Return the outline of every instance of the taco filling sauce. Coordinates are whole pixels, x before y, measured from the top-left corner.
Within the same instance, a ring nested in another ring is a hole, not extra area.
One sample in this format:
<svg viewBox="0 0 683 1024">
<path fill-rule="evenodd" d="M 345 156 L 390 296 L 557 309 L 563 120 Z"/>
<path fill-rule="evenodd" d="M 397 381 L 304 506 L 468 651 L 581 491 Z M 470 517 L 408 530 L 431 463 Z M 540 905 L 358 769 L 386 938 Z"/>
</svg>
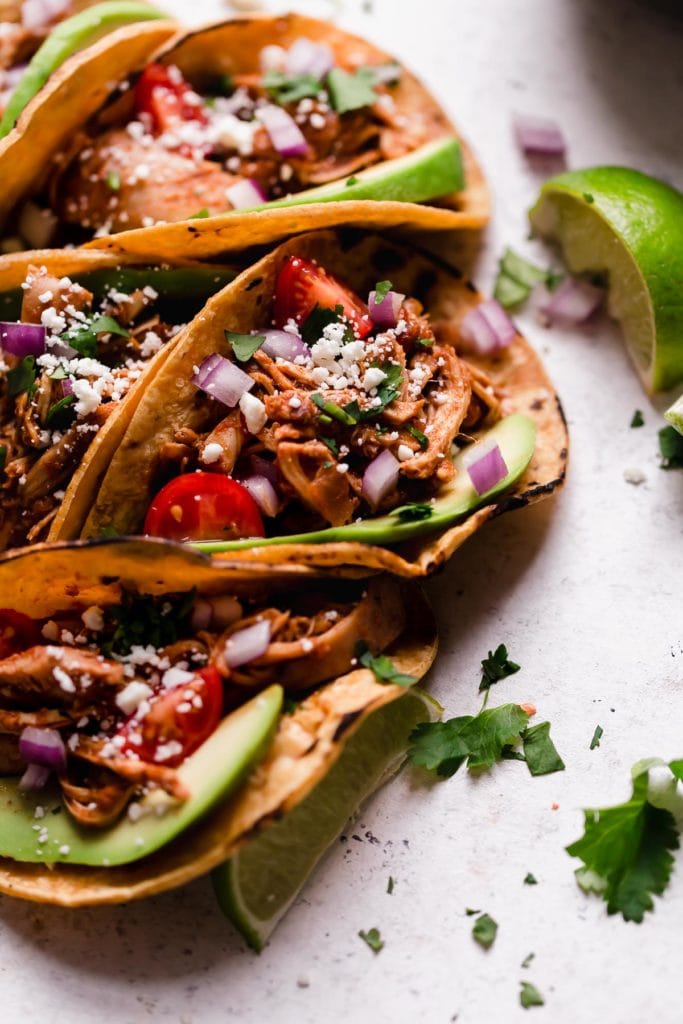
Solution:
<svg viewBox="0 0 683 1024">
<path fill-rule="evenodd" d="M 159 449 L 156 471 L 156 493 L 146 518 L 145 533 L 181 540 L 201 540 L 284 535 L 346 524 L 412 503 L 419 508 L 454 478 L 453 453 L 477 430 L 500 419 L 500 401 L 485 373 L 458 357 L 451 339 L 439 338 L 445 326 L 431 325 L 418 301 L 394 291 L 389 280 L 378 282 L 365 301 L 315 261 L 290 255 L 278 273 L 272 307 L 272 328 L 249 334 L 224 332 L 231 359 L 215 352 L 194 368 L 195 401 L 205 412 L 209 428 L 202 433 L 184 427 Z"/>
</svg>

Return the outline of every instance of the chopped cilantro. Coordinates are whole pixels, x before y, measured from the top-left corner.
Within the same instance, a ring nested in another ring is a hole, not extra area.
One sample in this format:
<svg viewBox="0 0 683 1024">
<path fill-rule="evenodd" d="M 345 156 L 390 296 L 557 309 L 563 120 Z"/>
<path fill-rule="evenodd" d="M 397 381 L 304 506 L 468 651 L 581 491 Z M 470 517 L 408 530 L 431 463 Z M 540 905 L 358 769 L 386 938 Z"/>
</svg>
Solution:
<svg viewBox="0 0 683 1024">
<path fill-rule="evenodd" d="M 429 446 L 429 439 L 427 435 L 415 427 L 409 425 L 407 428 L 408 432 L 417 440 L 422 450 L 427 450 Z"/>
<path fill-rule="evenodd" d="M 625 920 L 642 922 L 645 912 L 654 909 L 652 894 L 662 895 L 669 882 L 673 865 L 673 857 L 670 851 L 679 848 L 679 837 L 675 819 L 670 811 L 654 806 L 648 799 L 649 768 L 652 762 L 634 768 L 632 795 L 626 803 L 599 810 L 584 810 L 584 835 L 566 848 L 568 853 L 581 859 L 584 865 L 576 871 L 577 882 L 584 891 L 598 894 L 606 901 L 608 914 L 621 913 Z"/>
<path fill-rule="evenodd" d="M 494 296 L 504 308 L 511 308 L 520 304 L 527 299 L 536 284 L 542 281 L 550 287 L 557 283 L 559 278 L 551 272 L 541 268 L 520 256 L 511 249 L 507 247 L 499 263 L 499 268 L 494 290 Z"/>
<path fill-rule="evenodd" d="M 360 179 L 357 175 L 352 175 L 346 180 L 345 185 L 349 187 L 358 183 Z"/>
<path fill-rule="evenodd" d="M 324 308 L 316 305 L 309 314 L 301 326 L 301 337 L 306 344 L 311 345 L 323 337 L 324 329 L 331 324 L 342 322 L 344 313 L 342 304 L 337 304 L 334 309 Z M 344 341 L 352 341 L 354 336 L 350 325 L 346 325 Z"/>
<path fill-rule="evenodd" d="M 324 399 L 320 393 L 315 393 L 310 396 L 312 401 L 316 406 L 330 417 L 337 420 L 347 426 L 355 425 L 359 421 L 346 409 L 344 409 L 336 403 Z"/>
<path fill-rule="evenodd" d="M 241 362 L 245 362 L 249 360 L 265 341 L 265 335 L 251 334 L 244 335 L 225 330 L 225 338 L 230 345 L 237 360 Z"/>
<path fill-rule="evenodd" d="M 375 954 L 378 954 L 384 946 L 384 943 L 377 928 L 371 928 L 366 932 L 362 930 L 358 932 L 359 937 L 366 943 Z"/>
<path fill-rule="evenodd" d="M 50 380 L 56 381 L 60 381 L 66 379 L 69 375 L 63 365 L 58 365 L 49 375 Z"/>
<path fill-rule="evenodd" d="M 536 987 L 529 982 L 522 981 L 519 997 L 521 1006 L 526 1009 L 531 1007 L 544 1005 L 544 999 Z"/>
<path fill-rule="evenodd" d="M 7 457 L 7 447 L 3 445 L 0 445 L 0 472 L 4 471 L 6 463 Z"/>
<path fill-rule="evenodd" d="M 282 105 L 300 100 L 307 97 L 316 97 L 322 88 L 320 80 L 311 74 L 289 75 L 271 68 L 263 77 L 261 83 L 264 88 L 278 104 Z"/>
<path fill-rule="evenodd" d="M 536 885 L 538 884 L 537 880 L 533 874 L 528 872 L 524 879 L 524 884 L 531 885 Z"/>
<path fill-rule="evenodd" d="M 395 882 L 393 877 L 389 876 L 386 890 L 387 894 L 392 894 L 395 886 Z"/>
<path fill-rule="evenodd" d="M 375 286 L 375 291 L 374 304 L 379 306 L 391 290 L 393 286 L 391 280 L 382 280 L 384 281 L 377 282 Z"/>
<path fill-rule="evenodd" d="M 659 431 L 659 446 L 662 459 L 661 464 L 661 468 L 668 470 L 674 468 L 683 468 L 683 434 L 681 434 L 672 426 L 667 426 Z"/>
<path fill-rule="evenodd" d="M 36 379 L 35 356 L 26 356 L 13 368 L 7 374 L 7 392 L 10 397 L 14 397 L 25 392 L 32 394 L 36 387 Z"/>
<path fill-rule="evenodd" d="M 193 214 L 189 215 L 187 219 L 205 219 L 210 217 L 210 213 L 209 209 L 205 207 Z"/>
<path fill-rule="evenodd" d="M 466 915 L 469 916 L 473 916 L 482 912 L 478 909 L 472 909 L 474 908 L 467 907 L 465 910 Z"/>
<path fill-rule="evenodd" d="M 112 191 L 119 191 L 121 187 L 121 178 L 119 173 L 114 170 L 110 170 L 106 176 L 106 186 Z"/>
<path fill-rule="evenodd" d="M 340 114 L 372 105 L 378 97 L 373 86 L 374 75 L 368 68 L 359 68 L 355 73 L 350 73 L 340 68 L 332 68 L 327 77 L 327 87 L 333 109 Z"/>
<path fill-rule="evenodd" d="M 386 376 L 378 388 L 378 396 L 382 403 L 382 409 L 391 404 L 398 395 L 403 383 L 403 378 L 401 374 L 401 366 L 395 362 L 381 365 L 381 369 L 385 372 Z M 378 410 L 377 408 L 373 412 L 374 415 Z"/>
<path fill-rule="evenodd" d="M 487 690 L 494 684 L 519 671 L 521 667 L 508 659 L 508 653 L 505 644 L 500 644 L 494 652 L 489 651 L 487 657 L 481 661 L 482 671 L 482 677 L 479 688 L 479 692 Z"/>
<path fill-rule="evenodd" d="M 430 518 L 434 510 L 432 505 L 421 503 L 411 503 L 394 510 L 394 514 L 398 517 L 399 521 L 403 522 L 422 521 Z"/>
<path fill-rule="evenodd" d="M 299 706 L 299 702 L 289 697 L 285 697 L 283 703 L 283 713 L 287 715 L 293 714 L 297 710 Z"/>
<path fill-rule="evenodd" d="M 416 344 L 426 348 L 432 347 L 434 343 L 434 339 L 424 337 L 426 338 L 420 338 L 416 339 Z"/>
<path fill-rule="evenodd" d="M 320 439 L 336 457 L 339 455 L 339 449 L 338 445 L 334 439 L 325 437 L 321 437 Z"/>
<path fill-rule="evenodd" d="M 600 746 L 600 741 L 603 734 L 603 730 L 601 726 L 597 725 L 590 743 L 590 750 L 594 750 L 595 748 Z"/>
<path fill-rule="evenodd" d="M 442 722 L 418 724 L 410 736 L 409 762 L 436 772 L 441 778 L 448 778 L 455 774 L 465 761 L 470 771 L 488 769 L 501 759 L 505 748 L 520 741 L 528 723 L 528 716 L 522 708 L 513 704 L 506 704 L 494 709 L 483 710 L 476 716 L 461 716 Z"/>
<path fill-rule="evenodd" d="M 487 950 L 492 946 L 495 940 L 498 927 L 497 922 L 487 914 L 483 913 L 475 922 L 472 929 L 472 936 L 477 943 Z"/>
<path fill-rule="evenodd" d="M 630 424 L 630 428 L 638 428 L 644 426 L 644 422 L 645 423 L 642 411 L 640 409 L 636 409 L 633 414 Z"/>
<path fill-rule="evenodd" d="M 62 417 L 59 415 L 63 413 L 75 402 L 75 396 L 72 394 L 68 394 L 49 407 L 46 417 L 46 424 L 51 425 Z"/>
<path fill-rule="evenodd" d="M 128 331 L 117 323 L 112 317 L 97 315 L 70 329 L 62 336 L 64 341 L 84 357 L 95 357 L 97 349 L 97 338 L 103 334 L 113 334 L 126 338 L 130 336 Z"/>
<path fill-rule="evenodd" d="M 416 681 L 416 677 L 400 672 L 388 656 L 384 655 L 373 656 L 371 652 L 363 642 L 359 641 L 356 647 L 356 656 L 361 665 L 371 670 L 374 674 L 378 681 L 407 687 L 412 686 Z"/>
<path fill-rule="evenodd" d="M 564 770 L 565 766 L 550 737 L 550 722 L 543 722 L 526 729 L 522 738 L 525 758 L 530 772 L 533 776 L 540 776 Z"/>
<path fill-rule="evenodd" d="M 120 536 L 120 535 L 114 527 L 109 525 L 101 527 L 99 532 L 99 536 L 106 538 L 112 538 Z"/>
<path fill-rule="evenodd" d="M 535 957 L 535 953 L 531 951 L 525 958 L 522 962 L 521 965 L 522 968 L 528 968 Z"/>
<path fill-rule="evenodd" d="M 595 203 L 594 202 L 594 198 L 592 194 L 590 193 L 584 192 L 583 197 L 586 203 L 591 204 Z"/>
<path fill-rule="evenodd" d="M 121 604 L 108 610 L 114 627 L 113 634 L 101 648 L 106 656 L 129 653 L 132 647 L 139 645 L 151 645 L 155 648 L 162 648 L 177 641 L 191 613 L 194 600 L 194 590 L 173 599 L 166 596 L 161 600 L 124 592 Z"/>
</svg>

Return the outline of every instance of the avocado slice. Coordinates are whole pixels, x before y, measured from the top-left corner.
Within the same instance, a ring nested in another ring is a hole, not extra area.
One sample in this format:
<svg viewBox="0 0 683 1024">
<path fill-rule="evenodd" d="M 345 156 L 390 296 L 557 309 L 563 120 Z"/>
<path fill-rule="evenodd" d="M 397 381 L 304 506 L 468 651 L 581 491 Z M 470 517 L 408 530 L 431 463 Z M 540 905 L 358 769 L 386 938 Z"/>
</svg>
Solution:
<svg viewBox="0 0 683 1024">
<path fill-rule="evenodd" d="M 444 137 L 427 144 L 402 157 L 386 161 L 359 172 L 348 178 L 303 191 L 281 200 L 275 200 L 253 208 L 254 210 L 269 209 L 322 202 L 367 200 L 409 202 L 418 203 L 463 190 L 466 186 L 460 145 L 456 137 Z M 240 213 L 249 211 L 240 209 Z"/>
<path fill-rule="evenodd" d="M 283 700 L 283 689 L 275 684 L 226 717 L 212 735 L 177 771 L 180 779 L 190 792 L 190 798 L 180 804 L 160 790 L 154 790 L 138 801 L 141 815 L 136 822 L 126 816 L 108 830 L 90 830 L 80 827 L 67 813 L 56 790 L 22 794 L 15 779 L 0 779 L 0 856 L 31 863 L 66 863 L 102 867 L 122 865 L 141 859 L 167 844 L 232 794 L 267 751 L 276 727 Z M 48 838 L 40 843 L 41 831 Z"/>
<path fill-rule="evenodd" d="M 405 506 L 385 515 L 309 533 L 229 542 L 200 542 L 192 545 L 208 553 L 213 553 L 285 543 L 321 543 L 345 541 L 384 545 L 399 543 L 425 533 L 451 526 L 458 518 L 486 503 L 517 481 L 528 465 L 535 451 L 536 427 L 532 420 L 521 414 L 512 414 L 499 422 L 472 445 L 460 452 L 454 462 L 457 473 L 451 483 L 444 487 L 430 504 L 432 512 L 423 518 L 411 518 L 410 506 Z M 473 452 L 479 449 L 483 451 L 497 443 L 508 469 L 507 475 L 485 494 L 479 496 L 472 483 L 465 467 L 472 459 Z"/>
<path fill-rule="evenodd" d="M 0 122 L 0 138 L 4 138 L 12 129 L 24 109 L 56 70 L 69 57 L 78 51 L 86 48 L 113 30 L 138 21 L 160 19 L 168 16 L 148 4 L 129 0 L 107 0 L 84 10 L 58 24 L 34 55 L 12 94 Z"/>
</svg>

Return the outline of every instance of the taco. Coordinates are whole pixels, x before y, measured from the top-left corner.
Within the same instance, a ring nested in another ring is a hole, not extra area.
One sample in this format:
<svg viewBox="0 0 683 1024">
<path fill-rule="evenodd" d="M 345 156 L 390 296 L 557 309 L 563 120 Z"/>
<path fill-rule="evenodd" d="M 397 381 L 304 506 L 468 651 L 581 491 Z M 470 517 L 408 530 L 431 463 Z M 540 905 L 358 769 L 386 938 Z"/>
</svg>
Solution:
<svg viewBox="0 0 683 1024">
<path fill-rule="evenodd" d="M 439 105 L 411 73 L 378 48 L 325 22 L 294 15 L 239 18 L 177 35 L 151 58 L 143 46 L 131 53 L 127 70 L 120 59 L 121 32 L 111 36 L 95 60 L 92 48 L 66 75 L 72 93 L 87 64 L 88 79 L 100 102 L 63 116 L 53 88 L 0 147 L 0 167 L 12 167 L 11 153 L 25 150 L 41 137 L 40 159 L 24 165 L 11 202 L 0 202 L 0 212 L 9 211 L 19 195 L 32 199 L 54 216 L 55 240 L 83 242 L 98 236 L 92 244 L 163 259 L 175 252 L 201 259 L 270 242 L 313 227 L 349 223 L 441 229 L 483 226 L 489 215 L 488 195 L 482 175 Z M 39 124 L 50 116 L 57 124 L 47 138 L 38 135 Z M 102 89 L 120 83 L 103 103 Z"/>
<path fill-rule="evenodd" d="M 145 388 L 145 381 L 159 369 L 175 344 L 181 342 L 184 324 L 218 288 L 235 275 L 226 267 L 148 267 L 109 254 L 66 250 L 35 252 L 4 257 L 0 271 L 0 550 L 78 534 L 108 463 Z"/>
<path fill-rule="evenodd" d="M 156 541 L 124 540 L 44 546 L 0 559 L 0 699 L 0 891 L 24 898 L 70 906 L 131 900 L 181 884 L 219 865 L 260 828 L 298 805 L 328 773 L 352 735 L 372 713 L 402 698 L 431 665 L 436 647 L 434 621 L 416 586 L 380 576 L 364 583 L 316 578 L 304 569 L 298 586 L 289 575 L 212 560 L 181 546 Z"/>
<path fill-rule="evenodd" d="M 455 270 L 416 250 L 399 247 L 377 236 L 350 232 L 319 232 L 289 240 L 242 274 L 210 301 L 189 332 L 187 345 L 175 349 L 153 379 L 115 453 L 86 522 L 83 535 L 144 533 L 187 541 L 240 559 L 325 566 L 357 565 L 417 576 L 434 570 L 486 519 L 550 494 L 564 479 L 568 439 L 560 404 L 536 354 L 504 316 L 505 346 L 499 332 L 492 352 L 465 340 L 467 322 L 483 299 Z"/>
</svg>

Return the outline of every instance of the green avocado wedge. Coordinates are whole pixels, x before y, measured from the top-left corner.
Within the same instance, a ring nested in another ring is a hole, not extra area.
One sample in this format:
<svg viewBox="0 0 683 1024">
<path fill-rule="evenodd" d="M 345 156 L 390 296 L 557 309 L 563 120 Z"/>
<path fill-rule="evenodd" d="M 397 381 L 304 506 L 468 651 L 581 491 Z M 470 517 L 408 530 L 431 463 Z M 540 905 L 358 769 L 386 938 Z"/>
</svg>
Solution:
<svg viewBox="0 0 683 1024">
<path fill-rule="evenodd" d="M 12 94 L 0 122 L 0 138 L 4 138 L 12 129 L 26 106 L 40 90 L 54 72 L 73 54 L 88 47 L 113 30 L 137 22 L 164 18 L 168 16 L 150 5 L 132 0 L 107 0 L 80 12 L 57 25 L 34 55 Z"/>
<path fill-rule="evenodd" d="M 290 197 L 257 206 L 253 210 L 269 210 L 274 208 L 298 206 L 305 204 L 325 202 L 370 200 L 420 203 L 463 190 L 466 186 L 460 145 L 456 137 L 445 137 L 424 145 L 405 156 L 385 161 L 363 171 L 358 172 L 349 178 L 300 192 Z M 240 213 L 251 211 L 241 208 Z"/>
<path fill-rule="evenodd" d="M 111 867 L 139 860 L 169 843 L 232 794 L 266 753 L 274 734 L 283 700 L 282 688 L 275 684 L 226 717 L 208 740 L 180 766 L 178 776 L 190 793 L 190 797 L 180 804 L 158 789 L 139 799 L 140 817 L 134 822 L 127 816 L 105 831 L 88 830 L 81 827 L 68 815 L 56 793 L 21 793 L 16 779 L 0 779 L 0 856 L 31 863 L 59 863 Z"/>
<path fill-rule="evenodd" d="M 516 482 L 526 469 L 534 453 L 536 434 L 536 427 L 532 420 L 521 414 L 513 414 L 501 420 L 474 444 L 460 452 L 453 462 L 457 472 L 452 482 L 441 490 L 427 506 L 417 506 L 424 511 L 428 506 L 432 511 L 416 519 L 409 505 L 397 509 L 386 515 L 354 522 L 344 526 L 295 535 L 227 542 L 203 542 L 192 545 L 210 554 L 262 546 L 287 543 L 320 543 L 346 541 L 384 545 L 395 544 L 435 530 L 447 528 L 462 516 L 483 505 Z M 484 451 L 497 443 L 508 470 L 508 474 L 486 493 L 479 495 L 473 486 L 466 468 L 476 450 Z"/>
</svg>

